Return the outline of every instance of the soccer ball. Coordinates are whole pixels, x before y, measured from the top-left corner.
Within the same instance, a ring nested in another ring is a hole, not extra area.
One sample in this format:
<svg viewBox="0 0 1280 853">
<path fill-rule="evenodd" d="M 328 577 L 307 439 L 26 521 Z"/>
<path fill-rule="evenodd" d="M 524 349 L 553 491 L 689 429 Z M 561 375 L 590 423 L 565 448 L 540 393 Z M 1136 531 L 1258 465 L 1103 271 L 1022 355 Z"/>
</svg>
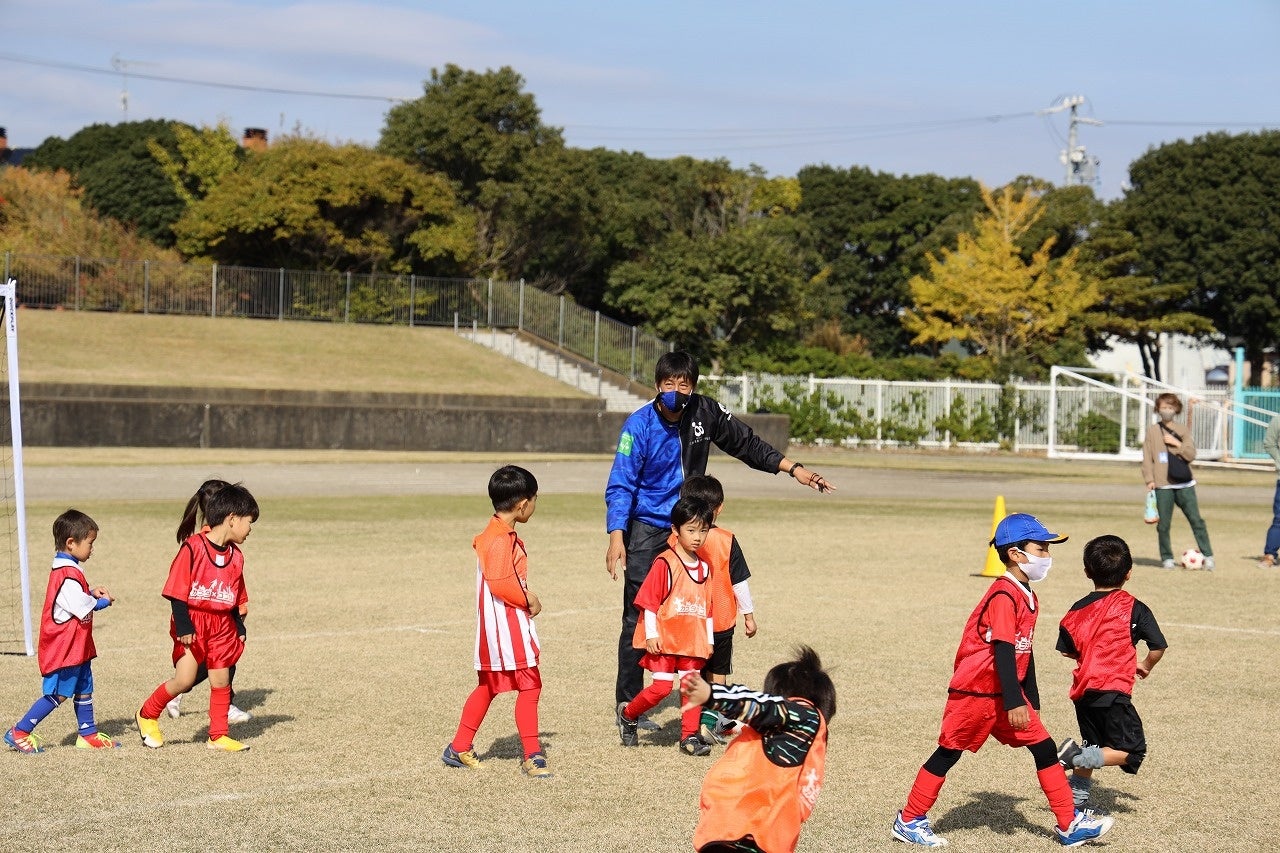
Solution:
<svg viewBox="0 0 1280 853">
<path fill-rule="evenodd" d="M 1189 548 L 1181 555 L 1181 563 L 1184 568 L 1191 570 L 1198 570 L 1203 568 L 1205 559 L 1203 554 L 1196 548 Z"/>
</svg>

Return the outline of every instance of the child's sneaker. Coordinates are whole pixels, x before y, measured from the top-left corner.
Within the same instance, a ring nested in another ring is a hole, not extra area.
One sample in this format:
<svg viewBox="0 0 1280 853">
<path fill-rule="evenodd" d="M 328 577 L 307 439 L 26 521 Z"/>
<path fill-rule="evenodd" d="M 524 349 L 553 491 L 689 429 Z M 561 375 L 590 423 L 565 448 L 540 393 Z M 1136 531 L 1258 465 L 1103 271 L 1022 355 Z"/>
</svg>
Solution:
<svg viewBox="0 0 1280 853">
<path fill-rule="evenodd" d="M 456 751 L 451 744 L 447 744 L 442 755 L 442 761 L 446 766 L 458 768 L 467 768 L 477 770 L 482 769 L 482 764 L 473 747 L 461 752 Z"/>
<path fill-rule="evenodd" d="M 44 748 L 40 739 L 33 734 L 19 732 L 15 728 L 11 728 L 4 735 L 4 742 L 11 749 L 26 754 L 35 754 L 44 752 Z"/>
<path fill-rule="evenodd" d="M 553 777 L 553 773 L 549 768 L 545 755 L 541 751 L 530 756 L 522 762 L 521 767 L 522 772 L 532 778 L 544 779 Z"/>
<path fill-rule="evenodd" d="M 638 717 L 636 722 L 637 728 L 641 730 L 656 732 L 661 730 L 661 726 L 652 720 L 647 715 L 643 714 Z"/>
<path fill-rule="evenodd" d="M 108 749 L 119 748 L 122 744 L 99 732 L 86 736 L 77 736 L 75 747 L 78 749 Z"/>
<path fill-rule="evenodd" d="M 252 719 L 252 714 L 232 704 L 228 709 L 228 716 L 227 718 L 229 723 L 242 723 L 247 722 Z"/>
<path fill-rule="evenodd" d="M 134 717 L 144 746 L 154 749 L 164 746 L 164 739 L 159 726 L 158 719 L 144 718 L 139 711 Z"/>
<path fill-rule="evenodd" d="M 620 734 L 621 744 L 625 747 L 638 747 L 638 721 L 632 721 L 625 716 L 625 709 L 628 703 L 620 702 L 616 708 L 616 721 Z"/>
<path fill-rule="evenodd" d="M 1110 816 L 1100 816 L 1090 811 L 1076 810 L 1074 819 L 1065 831 L 1055 827 L 1055 836 L 1061 845 L 1067 847 L 1074 847 L 1099 838 L 1111 829 L 1114 821 Z"/>
<path fill-rule="evenodd" d="M 727 740 L 721 734 L 725 718 L 718 712 L 705 708 L 701 713 L 700 720 L 699 737 L 708 744 L 724 744 Z"/>
<path fill-rule="evenodd" d="M 180 706 L 182 694 L 175 696 L 166 704 L 165 709 L 169 717 L 177 720 L 181 714 Z"/>
<path fill-rule="evenodd" d="M 1082 753 L 1082 749 L 1072 738 L 1067 738 L 1062 743 L 1058 749 L 1057 754 L 1058 760 L 1065 770 L 1069 772 L 1074 769 L 1074 758 Z"/>
<path fill-rule="evenodd" d="M 1177 565 L 1173 559 L 1166 559 L 1162 561 L 1161 568 L 1165 570 L 1177 570 Z"/>
<path fill-rule="evenodd" d="M 1260 561 L 1258 562 L 1257 567 L 1261 569 L 1272 569 L 1277 567 L 1277 560 L 1276 556 L 1269 554 L 1264 554 Z"/>
<path fill-rule="evenodd" d="M 697 735 L 690 735 L 682 740 L 679 745 L 681 751 L 688 755 L 695 756 L 705 756 L 710 754 L 711 750 L 711 746 L 705 742 Z"/>
<path fill-rule="evenodd" d="M 237 752 L 250 750 L 249 746 L 226 735 L 213 739 L 208 740 L 206 744 L 207 749 L 215 751 Z"/>
<path fill-rule="evenodd" d="M 1211 556 L 1205 556 L 1203 562 L 1202 569 L 1206 571 L 1214 571 L 1216 567 L 1215 559 Z"/>
<path fill-rule="evenodd" d="M 936 835 L 933 831 L 926 815 L 910 821 L 904 821 L 900 810 L 896 815 L 892 831 L 892 835 L 895 840 L 909 844 L 928 847 L 939 847 L 948 846 L 949 842 L 944 838 Z"/>
</svg>

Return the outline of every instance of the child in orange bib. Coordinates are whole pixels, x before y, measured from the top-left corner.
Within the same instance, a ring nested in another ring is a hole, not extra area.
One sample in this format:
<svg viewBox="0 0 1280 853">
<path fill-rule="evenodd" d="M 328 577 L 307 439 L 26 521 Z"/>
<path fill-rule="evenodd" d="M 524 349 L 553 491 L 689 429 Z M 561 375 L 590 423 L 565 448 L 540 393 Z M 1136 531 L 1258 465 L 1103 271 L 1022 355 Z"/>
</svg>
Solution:
<svg viewBox="0 0 1280 853">
<path fill-rule="evenodd" d="M 653 682 L 629 703 L 618 703 L 616 715 L 623 746 L 638 746 L 638 717 L 657 705 L 670 694 L 676 677 L 701 670 L 710 656 L 714 641 L 710 587 L 710 567 L 697 554 L 712 524 L 713 507 L 691 498 L 680 498 L 672 509 L 672 529 L 677 541 L 655 559 L 634 601 L 641 614 L 636 625 L 632 646 L 646 651 L 639 664 L 653 674 Z M 711 747 L 698 737 L 700 714 L 697 708 L 682 713 L 680 749 L 688 755 L 709 755 Z"/>
<path fill-rule="evenodd" d="M 836 714 L 835 688 L 813 649 L 801 646 L 795 659 L 774 666 L 765 677 L 762 693 L 737 685 L 708 684 L 696 672 L 683 678 L 680 689 L 688 708 L 707 707 L 742 724 L 723 756 L 706 775 L 700 795 L 700 817 L 693 839 L 694 848 L 702 853 L 714 851 L 761 851 L 775 853 L 795 850 L 802 825 L 813 810 L 823 782 L 828 721 Z"/>
</svg>

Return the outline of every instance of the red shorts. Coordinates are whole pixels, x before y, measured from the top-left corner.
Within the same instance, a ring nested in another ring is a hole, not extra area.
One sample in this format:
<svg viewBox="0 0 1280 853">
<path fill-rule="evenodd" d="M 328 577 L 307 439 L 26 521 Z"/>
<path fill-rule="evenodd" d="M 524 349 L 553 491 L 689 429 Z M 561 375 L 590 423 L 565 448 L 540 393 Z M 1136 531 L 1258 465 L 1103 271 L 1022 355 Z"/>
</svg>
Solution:
<svg viewBox="0 0 1280 853">
<path fill-rule="evenodd" d="M 176 625 L 171 619 L 170 634 L 174 641 L 172 656 L 175 665 L 189 648 L 198 664 L 204 664 L 209 669 L 220 669 L 229 667 L 237 662 L 243 652 L 244 644 L 239 637 L 236 624 L 228 612 L 215 612 L 191 609 L 189 613 L 195 632 L 195 638 L 189 647 L 177 641 Z"/>
<path fill-rule="evenodd" d="M 490 671 L 484 670 L 477 671 L 479 685 L 487 687 L 490 693 L 495 695 L 513 691 L 524 691 L 541 688 L 542 684 L 538 667 L 532 667 L 523 669 Z"/>
<path fill-rule="evenodd" d="M 706 660 L 702 658 L 675 655 L 657 654 L 646 653 L 640 661 L 640 666 L 652 673 L 660 673 L 673 674 L 677 672 L 700 671 L 706 666 Z"/>
<path fill-rule="evenodd" d="M 1035 709 L 1027 706 L 1030 719 L 1026 729 L 1016 730 L 1011 727 L 1001 698 L 950 693 L 945 707 L 938 744 L 944 748 L 977 752 L 989 736 L 1008 746 L 1021 747 L 1029 746 L 1050 738 Z"/>
</svg>

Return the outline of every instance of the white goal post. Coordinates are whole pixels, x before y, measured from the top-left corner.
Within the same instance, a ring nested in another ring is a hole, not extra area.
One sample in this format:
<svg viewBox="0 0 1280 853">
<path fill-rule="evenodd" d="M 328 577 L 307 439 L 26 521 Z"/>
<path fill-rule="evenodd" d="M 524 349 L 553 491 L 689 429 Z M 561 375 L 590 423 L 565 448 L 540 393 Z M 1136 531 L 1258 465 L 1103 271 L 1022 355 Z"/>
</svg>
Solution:
<svg viewBox="0 0 1280 853">
<path fill-rule="evenodd" d="M 6 380 L 0 386 L 7 391 L 8 405 L 0 409 L 0 517 L 0 598 L 0 652 L 34 654 L 28 555 L 26 537 L 25 494 L 19 385 L 16 300 L 16 280 L 8 279 L 0 288 L 3 304 L 4 342 L 7 357 L 0 362 Z"/>
</svg>

